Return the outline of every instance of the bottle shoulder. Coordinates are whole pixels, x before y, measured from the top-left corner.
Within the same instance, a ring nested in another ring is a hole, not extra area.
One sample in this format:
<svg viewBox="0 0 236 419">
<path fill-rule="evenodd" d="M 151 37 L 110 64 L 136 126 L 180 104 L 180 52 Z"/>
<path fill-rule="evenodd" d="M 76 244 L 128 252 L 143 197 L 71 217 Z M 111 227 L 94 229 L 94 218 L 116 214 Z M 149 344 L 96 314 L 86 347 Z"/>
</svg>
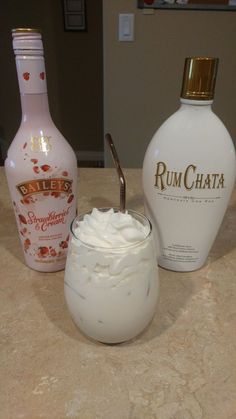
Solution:
<svg viewBox="0 0 236 419">
<path fill-rule="evenodd" d="M 57 128 L 54 124 L 47 124 L 36 126 L 27 126 L 23 124 L 19 128 L 16 134 L 9 147 L 7 155 L 12 158 L 18 155 L 22 157 L 22 159 L 24 155 L 29 155 L 36 154 L 39 156 L 44 157 L 48 159 L 53 158 L 56 156 L 64 159 L 70 157 L 76 159 L 74 151 L 69 143 Z"/>
<path fill-rule="evenodd" d="M 207 138 L 213 138 L 214 136 L 216 142 L 222 140 L 231 142 L 232 140 L 228 131 L 221 119 L 210 109 L 203 109 L 203 106 L 192 106 L 182 108 L 182 106 L 164 122 L 157 130 L 154 134 L 149 145 L 159 142 L 176 141 L 186 140 L 189 142 L 194 141 L 195 143 L 197 137 L 199 143 Z"/>
<path fill-rule="evenodd" d="M 184 159 L 188 162 L 191 156 L 198 160 L 204 154 L 207 158 L 214 155 L 214 159 L 222 159 L 222 155 L 226 155 L 230 162 L 235 162 L 235 148 L 231 136 L 221 120 L 212 110 L 205 112 L 192 110 L 194 109 L 186 110 L 181 108 L 167 119 L 154 134 L 147 148 L 144 158 L 144 167 L 148 166 L 151 161 L 155 161 L 161 159 L 174 159 L 180 161 Z"/>
<path fill-rule="evenodd" d="M 55 126 L 45 126 L 41 129 L 36 127 L 33 128 L 24 126 L 20 127 L 9 148 L 7 153 L 7 157 L 5 161 L 5 166 L 6 170 L 14 171 L 16 169 L 32 170 L 32 163 L 37 171 L 37 165 L 42 166 L 73 168 L 74 172 L 77 168 L 77 159 L 74 151 L 69 143 Z"/>
<path fill-rule="evenodd" d="M 212 125 L 213 123 L 216 127 L 221 126 L 227 130 L 225 126 L 221 120 L 216 113 L 212 110 L 211 106 L 205 106 L 181 105 L 179 109 L 167 118 L 160 127 L 162 129 L 164 128 L 169 130 L 172 126 L 175 127 L 175 124 L 186 129 L 193 126 L 200 129 L 203 128 L 202 124 Z"/>
</svg>

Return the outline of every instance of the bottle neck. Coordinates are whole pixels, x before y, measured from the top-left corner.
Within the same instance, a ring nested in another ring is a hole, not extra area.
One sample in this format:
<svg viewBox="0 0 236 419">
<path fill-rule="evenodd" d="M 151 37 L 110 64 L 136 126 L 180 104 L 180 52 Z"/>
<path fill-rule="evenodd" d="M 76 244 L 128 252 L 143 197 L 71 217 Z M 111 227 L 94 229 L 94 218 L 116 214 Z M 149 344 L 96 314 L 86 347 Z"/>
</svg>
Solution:
<svg viewBox="0 0 236 419">
<path fill-rule="evenodd" d="M 27 94 L 21 93 L 20 97 L 21 101 L 22 115 L 22 123 L 25 124 L 32 123 L 37 124 L 37 122 L 42 123 L 46 123 L 52 120 L 51 119 L 49 109 L 48 98 L 47 93 Z"/>
<path fill-rule="evenodd" d="M 46 80 L 45 64 L 43 55 L 28 55 L 20 54 L 16 56 L 16 65 L 21 99 L 22 115 L 22 123 L 28 123 L 32 122 L 35 124 L 39 121 L 43 122 L 50 121 L 51 117 L 49 111 Z"/>
<path fill-rule="evenodd" d="M 213 100 L 193 100 L 187 99 L 180 97 L 180 101 L 181 105 L 199 106 L 211 108 L 211 106 L 213 102 Z"/>
</svg>

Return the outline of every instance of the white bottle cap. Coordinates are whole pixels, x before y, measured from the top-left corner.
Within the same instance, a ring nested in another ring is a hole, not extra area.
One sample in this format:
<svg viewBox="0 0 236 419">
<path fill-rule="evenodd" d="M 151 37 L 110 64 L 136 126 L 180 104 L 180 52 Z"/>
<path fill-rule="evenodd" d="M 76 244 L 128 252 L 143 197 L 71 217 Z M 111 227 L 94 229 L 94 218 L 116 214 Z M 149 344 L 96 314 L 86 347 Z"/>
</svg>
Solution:
<svg viewBox="0 0 236 419">
<path fill-rule="evenodd" d="M 43 55 L 43 45 L 40 30 L 36 29 L 28 28 L 17 28 L 12 30 L 13 44 L 13 48 L 16 56 L 17 55 Z"/>
</svg>

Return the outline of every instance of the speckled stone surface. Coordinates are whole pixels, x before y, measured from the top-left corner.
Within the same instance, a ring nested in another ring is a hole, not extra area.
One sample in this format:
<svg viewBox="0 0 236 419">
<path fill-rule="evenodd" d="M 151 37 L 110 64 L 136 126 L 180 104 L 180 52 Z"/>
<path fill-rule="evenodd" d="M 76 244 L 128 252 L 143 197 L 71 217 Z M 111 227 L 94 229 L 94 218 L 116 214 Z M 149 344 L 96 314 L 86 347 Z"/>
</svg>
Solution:
<svg viewBox="0 0 236 419">
<path fill-rule="evenodd" d="M 0 174 L 0 242 L 1 251 L 0 278 L 0 333 L 0 419 L 71 418 L 92 419 L 236 419 L 236 192 L 232 198 L 222 226 L 205 267 L 196 272 L 183 274 L 160 269 L 160 298 L 156 314 L 151 324 L 137 339 L 120 345 L 108 346 L 87 339 L 74 325 L 66 308 L 63 293 L 63 282 L 64 272 L 45 274 L 30 270 L 24 264 L 4 173 L 1 167 Z M 78 211 L 88 210 L 95 206 L 117 206 L 119 202 L 119 191 L 116 174 L 113 169 L 80 169 Z M 125 173 L 127 181 L 127 207 L 143 211 L 141 187 L 141 170 L 127 169 Z"/>
</svg>

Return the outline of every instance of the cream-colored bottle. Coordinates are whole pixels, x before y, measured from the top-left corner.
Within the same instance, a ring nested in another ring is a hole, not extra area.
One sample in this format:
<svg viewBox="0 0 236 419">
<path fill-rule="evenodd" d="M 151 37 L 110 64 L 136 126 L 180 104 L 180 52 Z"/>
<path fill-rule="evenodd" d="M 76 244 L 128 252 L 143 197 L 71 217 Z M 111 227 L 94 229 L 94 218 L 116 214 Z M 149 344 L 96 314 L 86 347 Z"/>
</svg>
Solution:
<svg viewBox="0 0 236 419">
<path fill-rule="evenodd" d="M 44 272 L 51 272 L 64 269 L 65 265 L 71 223 L 76 214 L 77 198 L 77 163 L 75 154 L 69 144 L 54 125 L 49 111 L 42 39 L 39 30 L 22 28 L 13 30 L 13 46 L 15 54 L 22 109 L 22 120 L 18 131 L 8 150 L 5 166 L 6 174 L 26 264 L 33 269 Z"/>
<path fill-rule="evenodd" d="M 153 137 L 146 151 L 143 164 L 143 186 L 146 212 L 152 221 L 155 232 L 158 249 L 158 264 L 164 268 L 176 271 L 191 271 L 201 268 L 205 262 L 225 214 L 234 184 L 236 164 L 234 144 L 227 130 L 219 118 L 213 113 L 211 106 L 213 101 L 218 59 L 206 57 L 189 57 L 185 62 L 180 108 L 160 127 Z"/>
</svg>

